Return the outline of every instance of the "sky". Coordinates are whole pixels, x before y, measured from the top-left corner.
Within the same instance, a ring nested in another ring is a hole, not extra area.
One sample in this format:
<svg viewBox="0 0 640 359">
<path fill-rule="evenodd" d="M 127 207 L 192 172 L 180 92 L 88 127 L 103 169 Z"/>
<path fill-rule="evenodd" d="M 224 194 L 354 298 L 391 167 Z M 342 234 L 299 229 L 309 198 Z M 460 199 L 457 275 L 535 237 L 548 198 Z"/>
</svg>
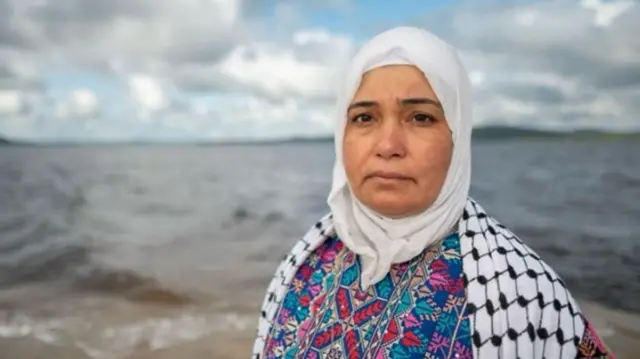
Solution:
<svg viewBox="0 0 640 359">
<path fill-rule="evenodd" d="M 583 128 L 623 131 L 640 131 L 640 2 L 636 0 L 564 0 L 544 1 L 522 0 L 288 0 L 0 0 L 0 136 L 31 141 L 199 141 L 325 135 L 332 133 L 334 93 L 342 71 L 359 46 L 374 35 L 397 25 L 418 26 L 434 33 L 457 48 L 474 84 L 474 126 L 508 125 L 561 130 Z"/>
</svg>

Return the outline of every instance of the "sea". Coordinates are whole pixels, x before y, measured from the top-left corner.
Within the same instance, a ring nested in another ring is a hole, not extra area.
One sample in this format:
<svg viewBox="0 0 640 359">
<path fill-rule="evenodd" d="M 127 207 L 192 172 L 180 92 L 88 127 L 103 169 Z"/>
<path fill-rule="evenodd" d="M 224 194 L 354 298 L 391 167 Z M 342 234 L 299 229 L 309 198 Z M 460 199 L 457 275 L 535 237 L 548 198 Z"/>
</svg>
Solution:
<svg viewBox="0 0 640 359">
<path fill-rule="evenodd" d="M 104 359 L 161 358 L 152 354 L 170 348 L 185 348 L 173 354 L 181 358 L 250 357 L 250 341 L 240 345 L 223 340 L 228 333 L 254 333 L 262 296 L 278 262 L 311 225 L 328 212 L 327 202 L 334 156 L 332 142 L 299 142 L 262 144 L 168 145 L 0 146 L 0 359 Z M 510 228 L 558 272 L 576 297 L 625 312 L 640 313 L 640 141 L 636 139 L 532 139 L 474 141 L 471 194 L 489 213 Z M 214 338 L 195 348 L 187 344 L 204 338 Z"/>
</svg>

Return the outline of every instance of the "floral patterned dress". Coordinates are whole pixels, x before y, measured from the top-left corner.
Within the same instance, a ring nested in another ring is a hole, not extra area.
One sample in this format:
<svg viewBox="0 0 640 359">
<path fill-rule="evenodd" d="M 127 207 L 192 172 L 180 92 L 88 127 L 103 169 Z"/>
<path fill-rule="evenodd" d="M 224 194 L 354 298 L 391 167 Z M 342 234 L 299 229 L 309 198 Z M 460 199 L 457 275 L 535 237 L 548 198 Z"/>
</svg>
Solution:
<svg viewBox="0 0 640 359">
<path fill-rule="evenodd" d="M 472 358 L 470 327 L 465 311 L 466 305 L 458 234 L 452 234 L 439 245 L 428 249 L 409 262 L 394 265 L 385 278 L 367 290 L 360 288 L 360 263 L 355 254 L 347 249 L 335 235 L 325 242 L 301 265 L 289 287 L 266 342 L 265 358 Z"/>
</svg>

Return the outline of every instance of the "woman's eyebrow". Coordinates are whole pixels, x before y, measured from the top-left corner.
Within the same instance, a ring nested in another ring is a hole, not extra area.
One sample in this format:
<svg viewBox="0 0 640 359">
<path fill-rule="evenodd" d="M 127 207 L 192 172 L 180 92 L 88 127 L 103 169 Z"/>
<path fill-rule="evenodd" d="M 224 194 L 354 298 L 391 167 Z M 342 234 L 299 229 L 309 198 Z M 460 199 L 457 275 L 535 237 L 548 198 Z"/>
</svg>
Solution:
<svg viewBox="0 0 640 359">
<path fill-rule="evenodd" d="M 401 105 L 419 105 L 426 104 L 433 105 L 439 108 L 439 109 L 443 109 L 442 105 L 439 101 L 428 98 L 406 98 L 399 101 Z"/>
<path fill-rule="evenodd" d="M 375 101 L 358 101 L 353 103 L 348 107 L 347 111 L 350 111 L 356 108 L 368 108 L 378 106 L 378 103 Z"/>
<path fill-rule="evenodd" d="M 439 101 L 428 98 L 407 98 L 403 99 L 400 99 L 399 102 L 402 106 L 411 105 L 417 105 L 426 104 L 433 105 L 437 107 L 442 110 L 443 109 L 442 105 Z M 368 101 L 358 101 L 353 103 L 348 107 L 347 111 L 350 111 L 356 108 L 368 108 L 372 107 L 379 106 L 378 102 L 374 101 Z"/>
</svg>

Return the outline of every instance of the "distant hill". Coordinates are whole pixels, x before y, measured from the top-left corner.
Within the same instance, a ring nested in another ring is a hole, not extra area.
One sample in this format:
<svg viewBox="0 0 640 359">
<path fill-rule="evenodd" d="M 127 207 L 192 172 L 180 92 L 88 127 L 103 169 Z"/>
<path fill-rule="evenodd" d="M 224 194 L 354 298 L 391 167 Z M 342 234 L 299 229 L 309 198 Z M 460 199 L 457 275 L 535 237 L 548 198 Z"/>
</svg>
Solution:
<svg viewBox="0 0 640 359">
<path fill-rule="evenodd" d="M 580 140 L 606 140 L 629 139 L 640 139 L 640 132 L 614 132 L 595 130 L 555 131 L 523 128 L 511 126 L 484 126 L 473 129 L 473 140 L 482 141 L 497 141 L 533 139 L 542 140 L 546 139 L 557 140 L 575 139 Z M 0 145 L 25 146 L 90 146 L 133 145 L 137 146 L 144 145 L 202 145 L 206 146 L 233 145 L 256 145 L 287 144 L 332 143 L 334 138 L 330 135 L 322 135 L 320 136 L 301 136 L 279 139 L 258 139 L 215 141 L 183 141 L 171 142 L 152 140 L 141 141 L 139 140 L 115 142 L 73 142 L 69 141 L 57 142 L 33 142 L 9 140 L 0 136 Z"/>
<path fill-rule="evenodd" d="M 531 139 L 604 139 L 629 138 L 640 138 L 640 132 L 623 133 L 592 130 L 558 131 L 531 129 L 508 126 L 484 126 L 473 129 L 473 140 L 492 140 Z M 267 142 L 279 142 L 294 143 L 333 142 L 332 136 L 320 136 L 318 137 L 295 137 L 280 141 L 264 141 Z"/>
<path fill-rule="evenodd" d="M 530 138 L 534 137 L 536 138 L 545 137 L 543 138 L 552 137 L 560 137 L 567 136 L 567 133 L 549 131 L 505 126 L 487 126 L 473 129 L 473 137 L 479 139 L 500 139 L 521 138 L 525 137 Z"/>
<path fill-rule="evenodd" d="M 596 130 L 554 131 L 522 128 L 507 126 L 486 126 L 474 129 L 473 134 L 473 139 L 484 140 L 482 139 L 491 140 L 524 139 L 528 138 L 545 139 L 543 138 L 554 139 L 608 139 L 640 137 L 640 132 L 615 132 Z"/>
</svg>

